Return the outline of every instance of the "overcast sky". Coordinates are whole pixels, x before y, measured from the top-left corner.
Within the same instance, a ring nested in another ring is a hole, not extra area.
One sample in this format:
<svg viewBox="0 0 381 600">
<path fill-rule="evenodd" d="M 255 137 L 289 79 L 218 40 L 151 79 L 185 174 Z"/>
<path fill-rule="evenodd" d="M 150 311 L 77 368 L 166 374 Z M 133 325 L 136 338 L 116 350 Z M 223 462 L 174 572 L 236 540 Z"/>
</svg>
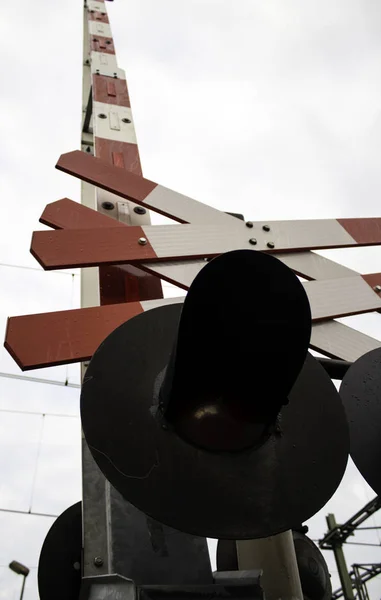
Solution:
<svg viewBox="0 0 381 600">
<path fill-rule="evenodd" d="M 144 174 L 155 181 L 227 211 L 242 212 L 248 220 L 380 216 L 381 171 L 379 165 L 381 150 L 381 4 L 376 0 L 187 0 L 118 0 L 107 4 L 120 67 L 126 70 Z M 68 273 L 43 273 L 29 253 L 30 238 L 45 205 L 64 196 L 79 200 L 79 182 L 53 168 L 60 154 L 79 147 L 80 132 L 82 55 L 82 1 L 72 0 L 61 2 L 21 0 L 3 3 L 0 22 L 1 76 L 0 113 L 0 181 L 2 216 L 0 220 L 0 332 L 4 329 L 6 316 L 71 308 L 79 305 L 79 276 Z M 0 377 L 0 411 L 0 428 L 0 508 L 56 515 L 80 498 L 80 427 L 78 417 L 79 389 Z M 54 518 L 0 512 L 0 599 L 17 600 L 22 580 L 5 566 L 14 559 L 36 568 L 41 543 Z M 325 516 L 331 509 L 340 523 L 375 496 L 351 464 L 339 492 L 311 523 L 311 537 L 318 538 L 326 531 Z M 363 273 L 381 271 L 381 250 L 369 249 L 332 251 L 324 253 Z M 348 562 L 381 562 L 380 547 L 345 546 Z M 78 368 L 63 367 L 31 373 L 36 377 L 78 385 Z M 381 340 L 381 315 L 369 315 L 347 321 Z M 5 352 L 0 352 L 1 373 L 21 374 Z M 31 571 L 24 600 L 36 600 L 35 569 Z M 354 541 L 380 544 L 378 532 L 360 533 Z M 369 589 L 379 597 L 381 586 L 377 581 Z M 25 266 L 29 269 L 15 269 L 5 265 Z M 332 569 L 334 587 L 338 578 Z"/>
</svg>

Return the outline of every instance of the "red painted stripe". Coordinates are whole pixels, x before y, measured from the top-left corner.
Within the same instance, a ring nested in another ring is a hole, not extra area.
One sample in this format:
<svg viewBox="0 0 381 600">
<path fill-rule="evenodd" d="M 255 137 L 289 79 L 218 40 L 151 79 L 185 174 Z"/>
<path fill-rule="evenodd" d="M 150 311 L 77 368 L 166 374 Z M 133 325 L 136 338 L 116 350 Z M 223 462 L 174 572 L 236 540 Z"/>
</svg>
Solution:
<svg viewBox="0 0 381 600">
<path fill-rule="evenodd" d="M 92 229 L 101 227 L 126 227 L 125 224 L 87 207 L 83 205 L 66 198 L 48 204 L 41 215 L 40 222 L 55 229 L 84 229 L 88 228 Z"/>
<path fill-rule="evenodd" d="M 90 10 L 88 12 L 88 16 L 89 20 L 101 22 L 105 23 L 109 23 L 108 15 L 106 13 Z"/>
<path fill-rule="evenodd" d="M 97 51 L 101 51 L 107 54 L 115 54 L 115 50 L 113 40 L 112 38 L 106 37 L 97 34 L 91 36 L 90 41 L 90 45 L 92 50 Z"/>
<path fill-rule="evenodd" d="M 139 202 L 143 202 L 148 195 L 157 185 L 156 183 L 109 165 L 99 159 L 81 151 L 74 151 L 69 153 L 61 155 L 56 167 L 60 170 L 75 176 L 90 183 L 95 183 L 95 185 L 133 201 Z"/>
<path fill-rule="evenodd" d="M 142 227 L 119 227 L 88 229 L 64 229 L 53 231 L 38 231 L 33 233 L 31 247 L 31 253 L 45 270 L 82 267 L 89 266 L 140 262 L 156 260 L 157 256 L 148 240 L 144 246 L 139 243 L 139 238 L 146 238 Z"/>
<path fill-rule="evenodd" d="M 337 219 L 341 226 L 354 238 L 358 245 L 364 245 L 381 244 L 381 218 L 352 218 L 350 219 Z"/>
<path fill-rule="evenodd" d="M 121 152 L 112 152 L 112 161 L 113 163 L 116 167 L 125 168 L 123 153 Z"/>
<path fill-rule="evenodd" d="M 128 172 L 106 163 L 99 159 L 81 151 L 75 151 L 61 155 L 56 167 L 62 171 L 68 173 L 96 186 L 121 196 L 122 197 L 140 204 L 143 204 L 148 195 L 157 185 L 156 183 Z M 173 215 L 160 211 L 155 208 L 155 211 L 176 219 Z"/>
<path fill-rule="evenodd" d="M 124 168 L 135 175 L 141 176 L 142 173 L 140 160 L 137 143 L 135 144 L 124 142 L 119 142 L 96 137 L 95 140 L 95 149 L 97 157 L 110 164 L 114 164 L 114 154 L 119 154 L 123 156 L 123 160 Z"/>
<path fill-rule="evenodd" d="M 116 79 L 101 75 L 93 75 L 92 79 L 93 89 L 93 101 L 100 102 L 130 107 L 130 101 L 126 81 L 122 79 Z"/>
<path fill-rule="evenodd" d="M 117 95 L 115 83 L 116 82 L 112 81 L 107 80 L 107 96 L 116 97 Z"/>
<path fill-rule="evenodd" d="M 21 369 L 25 370 L 89 360 L 102 341 L 116 328 L 126 321 L 143 312 L 141 302 L 131 302 L 99 307 L 14 317 L 8 319 L 5 341 L 5 347 L 14 359 Z"/>
</svg>

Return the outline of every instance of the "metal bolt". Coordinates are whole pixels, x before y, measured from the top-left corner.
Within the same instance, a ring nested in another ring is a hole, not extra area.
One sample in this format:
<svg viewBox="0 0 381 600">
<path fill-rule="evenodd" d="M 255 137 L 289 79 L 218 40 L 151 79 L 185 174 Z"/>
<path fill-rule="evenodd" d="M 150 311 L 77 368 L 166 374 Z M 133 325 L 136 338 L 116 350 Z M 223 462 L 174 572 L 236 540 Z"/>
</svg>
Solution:
<svg viewBox="0 0 381 600">
<path fill-rule="evenodd" d="M 98 68 L 96 71 L 96 75 L 99 75 L 100 74 L 100 70 Z"/>
<path fill-rule="evenodd" d="M 142 215 L 146 214 L 146 209 L 140 206 L 138 206 L 134 208 L 134 212 L 137 214 Z"/>
<path fill-rule="evenodd" d="M 252 245 L 256 245 L 257 243 L 257 242 L 256 238 L 251 238 L 250 237 L 249 242 Z"/>
<path fill-rule="evenodd" d="M 275 248 L 275 243 L 271 241 L 269 242 L 267 242 L 267 247 L 272 249 Z"/>
<path fill-rule="evenodd" d="M 107 117 L 107 115 L 103 113 L 100 113 L 99 115 L 98 113 L 98 117 L 102 119 L 106 119 Z"/>
<path fill-rule="evenodd" d="M 110 40 L 106 40 L 106 44 L 109 45 L 111 44 L 111 41 Z"/>
<path fill-rule="evenodd" d="M 93 42 L 98 42 L 99 40 L 95 38 L 93 38 Z"/>
<path fill-rule="evenodd" d="M 104 566 L 103 565 L 104 561 L 103 560 L 101 557 L 95 557 L 94 560 L 94 565 L 98 567 Z"/>
<path fill-rule="evenodd" d="M 81 567 L 81 566 L 79 562 L 74 562 L 73 567 L 76 571 L 79 571 Z"/>
<path fill-rule="evenodd" d="M 85 63 L 86 65 L 90 65 L 90 63 L 89 59 L 86 59 Z"/>
<path fill-rule="evenodd" d="M 111 210 L 115 208 L 115 204 L 109 201 L 106 201 L 101 204 L 102 208 L 106 210 Z"/>
<path fill-rule="evenodd" d="M 127 118 L 122 118 L 122 122 L 125 123 L 131 123 L 131 120 Z"/>
<path fill-rule="evenodd" d="M 91 150 L 90 146 L 87 146 L 86 151 L 86 152 L 90 153 L 91 151 Z"/>
<path fill-rule="evenodd" d="M 253 222 L 249 221 L 247 222 L 246 223 L 246 227 L 251 228 L 253 228 Z"/>
<path fill-rule="evenodd" d="M 381 291 L 381 285 L 375 285 L 377 286 L 373 286 L 375 287 L 373 288 L 375 292 L 380 293 Z"/>
<path fill-rule="evenodd" d="M 270 230 L 270 226 L 268 225 L 263 225 L 262 227 L 263 231 L 269 232 Z"/>
<path fill-rule="evenodd" d="M 139 237 L 138 243 L 141 245 L 146 245 L 147 243 L 147 239 L 143 237 L 141 237 L 140 239 Z"/>
<path fill-rule="evenodd" d="M 116 78 L 117 78 L 117 74 L 118 73 L 114 72 L 113 77 Z"/>
</svg>

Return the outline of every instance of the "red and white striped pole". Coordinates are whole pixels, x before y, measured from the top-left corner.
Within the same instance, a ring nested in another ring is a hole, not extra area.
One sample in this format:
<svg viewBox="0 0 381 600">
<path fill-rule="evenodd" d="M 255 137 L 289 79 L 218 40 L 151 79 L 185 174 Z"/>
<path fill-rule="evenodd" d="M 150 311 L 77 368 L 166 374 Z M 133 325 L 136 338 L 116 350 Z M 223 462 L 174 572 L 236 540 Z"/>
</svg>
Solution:
<svg viewBox="0 0 381 600">
<path fill-rule="evenodd" d="M 100 0 L 86 0 L 84 7 L 83 85 L 81 150 L 94 155 L 119 168 L 141 175 L 141 167 L 125 73 L 118 66 L 105 3 Z M 128 535 L 125 516 L 128 509 L 124 508 L 125 503 L 116 493 L 102 474 L 93 460 L 85 440 L 82 435 L 82 477 L 83 495 L 82 510 L 83 532 L 83 583 L 101 575 L 110 576 L 115 572 L 115 565 L 120 557 L 114 556 L 114 539 L 117 531 L 120 539 Z M 160 279 L 146 273 L 135 267 L 121 265 L 81 270 L 81 307 L 88 307 L 154 299 L 162 297 Z M 81 186 L 81 203 L 90 208 L 97 210 L 129 225 L 142 225 L 151 223 L 148 211 L 115 195 L 82 181 Z M 83 363 L 82 372 L 83 377 L 88 363 Z M 126 562 L 119 560 L 119 564 Z"/>
</svg>

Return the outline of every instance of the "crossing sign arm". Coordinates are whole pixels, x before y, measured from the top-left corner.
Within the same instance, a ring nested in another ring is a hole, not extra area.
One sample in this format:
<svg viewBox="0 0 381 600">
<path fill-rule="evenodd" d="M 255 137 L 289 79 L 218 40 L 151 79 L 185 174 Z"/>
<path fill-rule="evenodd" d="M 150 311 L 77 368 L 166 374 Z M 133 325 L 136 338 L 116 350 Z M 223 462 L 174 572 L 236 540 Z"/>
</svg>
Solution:
<svg viewBox="0 0 381 600">
<path fill-rule="evenodd" d="M 221 227 L 217 225 L 201 225 L 197 224 L 119 227 L 49 231 L 40 231 L 33 234 L 31 252 L 45 269 L 138 262 L 178 260 L 213 257 L 231 250 L 242 249 L 254 249 L 266 252 L 298 251 L 303 250 L 351 247 L 362 245 L 381 245 L 381 227 L 378 229 L 380 219 L 370 219 L 374 225 L 368 236 L 364 233 L 366 227 L 363 222 L 369 219 L 351 220 L 354 224 L 352 230 L 357 227 L 360 232 L 357 239 L 350 235 L 338 221 L 325 219 L 313 221 L 289 221 L 270 223 L 273 232 L 271 241 L 267 241 L 269 236 L 258 233 L 256 238 L 249 236 L 243 223 L 231 229 Z"/>
</svg>

